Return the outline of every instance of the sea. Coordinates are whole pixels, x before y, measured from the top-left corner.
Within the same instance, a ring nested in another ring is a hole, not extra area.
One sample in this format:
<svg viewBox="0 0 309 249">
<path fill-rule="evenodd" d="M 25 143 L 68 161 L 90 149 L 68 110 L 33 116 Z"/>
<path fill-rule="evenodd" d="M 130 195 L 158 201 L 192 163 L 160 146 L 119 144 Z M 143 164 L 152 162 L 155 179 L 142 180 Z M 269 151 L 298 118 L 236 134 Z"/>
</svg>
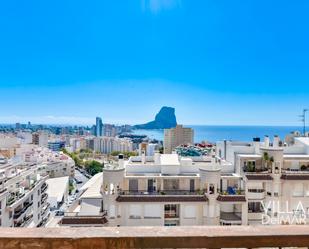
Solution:
<svg viewBox="0 0 309 249">
<path fill-rule="evenodd" d="M 286 135 L 294 131 L 302 131 L 302 127 L 298 126 L 227 126 L 205 125 L 188 125 L 184 127 L 189 127 L 194 129 L 194 142 L 208 141 L 214 143 L 217 141 L 227 140 L 238 141 L 251 141 L 255 137 L 260 137 L 262 141 L 265 135 L 272 137 L 277 134 L 281 139 L 284 139 Z M 149 130 L 137 129 L 133 130 L 133 134 L 142 135 L 147 135 L 149 138 L 158 140 L 163 141 L 164 137 L 164 130 Z"/>
</svg>

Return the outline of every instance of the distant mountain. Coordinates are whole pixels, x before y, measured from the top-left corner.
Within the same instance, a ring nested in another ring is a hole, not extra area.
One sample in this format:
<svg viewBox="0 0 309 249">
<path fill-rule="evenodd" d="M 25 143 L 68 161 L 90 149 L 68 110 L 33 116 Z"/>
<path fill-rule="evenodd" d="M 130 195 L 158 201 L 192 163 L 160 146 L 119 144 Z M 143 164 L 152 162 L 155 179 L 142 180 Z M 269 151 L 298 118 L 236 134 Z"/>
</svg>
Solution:
<svg viewBox="0 0 309 249">
<path fill-rule="evenodd" d="M 167 107 L 165 106 L 163 107 L 162 107 L 158 114 L 155 116 L 155 120 L 147 123 L 145 124 L 135 125 L 134 128 L 137 129 L 166 129 L 175 127 L 177 124 L 175 113 L 175 109 L 171 107 Z"/>
</svg>

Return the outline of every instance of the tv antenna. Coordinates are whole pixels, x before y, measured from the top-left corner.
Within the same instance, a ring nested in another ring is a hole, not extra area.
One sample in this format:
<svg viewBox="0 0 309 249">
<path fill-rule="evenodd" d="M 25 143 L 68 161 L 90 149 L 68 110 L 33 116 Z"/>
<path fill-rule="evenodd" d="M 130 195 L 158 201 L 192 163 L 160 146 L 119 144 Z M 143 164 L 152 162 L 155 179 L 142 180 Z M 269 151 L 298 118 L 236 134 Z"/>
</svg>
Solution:
<svg viewBox="0 0 309 249">
<path fill-rule="evenodd" d="M 304 114 L 300 115 L 301 119 L 301 122 L 303 122 L 303 136 L 306 136 L 306 114 L 309 110 L 309 109 L 303 109 L 303 113 Z"/>
</svg>

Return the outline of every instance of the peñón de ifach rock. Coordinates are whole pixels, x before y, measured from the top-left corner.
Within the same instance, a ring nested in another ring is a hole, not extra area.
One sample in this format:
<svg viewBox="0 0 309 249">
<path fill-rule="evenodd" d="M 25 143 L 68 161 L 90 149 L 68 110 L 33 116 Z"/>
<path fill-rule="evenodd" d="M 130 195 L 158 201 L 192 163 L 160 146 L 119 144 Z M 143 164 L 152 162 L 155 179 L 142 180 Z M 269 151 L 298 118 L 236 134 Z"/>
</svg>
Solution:
<svg viewBox="0 0 309 249">
<path fill-rule="evenodd" d="M 155 116 L 155 120 L 147 123 L 145 124 L 135 125 L 134 128 L 137 129 L 166 129 L 175 127 L 177 124 L 175 113 L 175 108 L 169 107 L 163 106 L 165 107 L 162 107 L 158 114 Z"/>
</svg>

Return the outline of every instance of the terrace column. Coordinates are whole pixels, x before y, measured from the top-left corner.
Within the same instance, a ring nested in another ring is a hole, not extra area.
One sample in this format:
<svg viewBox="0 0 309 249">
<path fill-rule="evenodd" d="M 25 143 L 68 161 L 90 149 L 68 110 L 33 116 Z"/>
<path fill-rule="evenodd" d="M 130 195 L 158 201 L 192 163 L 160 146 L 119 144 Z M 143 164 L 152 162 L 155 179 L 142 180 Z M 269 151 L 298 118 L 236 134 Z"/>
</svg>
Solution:
<svg viewBox="0 0 309 249">
<path fill-rule="evenodd" d="M 248 203 L 246 202 L 242 204 L 242 213 L 241 217 L 242 221 L 242 225 L 248 225 Z"/>
</svg>

